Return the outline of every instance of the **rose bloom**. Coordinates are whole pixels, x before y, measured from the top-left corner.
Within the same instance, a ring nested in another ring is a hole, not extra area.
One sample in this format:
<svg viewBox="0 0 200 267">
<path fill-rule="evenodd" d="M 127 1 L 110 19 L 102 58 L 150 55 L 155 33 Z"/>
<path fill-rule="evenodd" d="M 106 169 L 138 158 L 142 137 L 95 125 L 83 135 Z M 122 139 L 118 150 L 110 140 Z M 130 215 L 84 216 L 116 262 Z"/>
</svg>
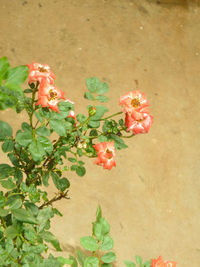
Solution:
<svg viewBox="0 0 200 267">
<path fill-rule="evenodd" d="M 36 104 L 36 105 L 40 105 L 43 107 L 48 107 L 54 111 L 55 111 L 59 112 L 58 105 L 60 99 L 65 99 L 64 94 L 64 92 L 60 90 L 56 87 L 50 84 L 46 83 L 42 83 L 39 89 L 38 94 L 38 101 Z"/>
<path fill-rule="evenodd" d="M 167 261 L 163 261 L 162 257 L 160 257 L 162 256 L 158 257 L 158 259 L 152 259 L 151 263 L 151 267 L 176 267 L 177 262 L 176 264 L 176 262 Z"/>
<path fill-rule="evenodd" d="M 142 93 L 138 90 L 134 91 L 132 91 L 128 92 L 124 95 L 120 97 L 120 101 L 119 104 L 123 107 L 123 111 L 125 112 L 132 113 L 134 111 L 140 111 L 140 109 L 145 107 L 149 106 L 148 102 L 144 93 Z"/>
<path fill-rule="evenodd" d="M 104 168 L 105 169 L 109 169 L 109 170 L 114 166 L 116 166 L 116 163 L 114 158 L 116 154 L 115 148 L 114 145 L 114 141 L 110 142 L 104 142 L 94 145 L 93 146 L 97 152 L 97 158 L 94 163 L 98 165 L 102 165 Z"/>
<path fill-rule="evenodd" d="M 142 112 L 133 112 L 132 114 L 126 113 L 125 120 L 125 124 L 127 128 L 127 131 L 131 131 L 135 134 L 142 133 L 147 133 L 149 130 L 151 126 L 153 121 L 153 117 L 149 114 L 149 112 L 145 107 L 142 111 L 141 109 Z"/>
<path fill-rule="evenodd" d="M 49 65 L 46 64 L 42 65 L 43 64 L 33 62 L 32 64 L 27 64 L 27 65 L 29 69 L 29 74 L 28 79 L 29 77 L 29 83 L 32 83 L 38 81 L 40 83 L 44 80 L 46 80 L 49 84 L 53 84 L 56 76 L 55 75 L 51 70 L 49 66 Z"/>
</svg>

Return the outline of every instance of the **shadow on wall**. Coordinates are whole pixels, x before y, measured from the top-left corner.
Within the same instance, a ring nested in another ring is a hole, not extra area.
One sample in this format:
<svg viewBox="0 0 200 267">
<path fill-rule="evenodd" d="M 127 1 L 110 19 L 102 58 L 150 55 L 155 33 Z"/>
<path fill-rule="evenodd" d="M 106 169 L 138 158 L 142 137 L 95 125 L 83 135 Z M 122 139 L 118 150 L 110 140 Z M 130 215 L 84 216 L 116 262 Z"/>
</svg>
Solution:
<svg viewBox="0 0 200 267">
<path fill-rule="evenodd" d="M 200 6 L 200 0 L 145 0 L 149 3 L 152 3 L 163 6 L 163 7 L 168 8 L 172 8 L 176 6 L 186 8 L 186 10 L 189 6 L 190 5 L 195 5 Z"/>
</svg>

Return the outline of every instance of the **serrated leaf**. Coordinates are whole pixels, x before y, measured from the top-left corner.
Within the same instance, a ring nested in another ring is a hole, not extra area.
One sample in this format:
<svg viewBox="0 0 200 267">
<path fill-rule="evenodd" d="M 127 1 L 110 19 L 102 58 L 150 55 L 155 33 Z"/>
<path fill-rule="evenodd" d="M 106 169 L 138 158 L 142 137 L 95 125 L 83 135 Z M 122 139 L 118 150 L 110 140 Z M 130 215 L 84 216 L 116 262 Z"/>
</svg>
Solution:
<svg viewBox="0 0 200 267">
<path fill-rule="evenodd" d="M 115 261 L 116 257 L 115 253 L 111 252 L 109 252 L 107 253 L 101 257 L 101 260 L 105 263 L 110 263 L 114 261 Z"/>
<path fill-rule="evenodd" d="M 87 237 L 81 237 L 80 240 L 81 245 L 87 250 L 91 251 L 95 251 L 98 250 L 98 245 L 96 241 L 93 237 L 89 236 L 85 236 Z"/>
<path fill-rule="evenodd" d="M 86 171 L 86 170 L 84 166 L 77 166 L 76 171 L 77 175 L 81 176 L 81 177 L 85 175 Z"/>
<path fill-rule="evenodd" d="M 7 141 L 6 139 L 2 145 L 2 149 L 4 153 L 12 151 L 14 147 L 14 143 L 13 140 L 8 139 Z"/>
<path fill-rule="evenodd" d="M 0 121 L 0 141 L 6 140 L 4 139 L 7 137 L 12 137 L 12 129 L 10 125 L 6 122 L 2 121 Z"/>
<path fill-rule="evenodd" d="M 0 164 L 0 179 L 6 178 L 10 176 L 12 174 L 13 170 L 13 168 L 7 164 Z"/>
<path fill-rule="evenodd" d="M 4 180 L 0 181 L 1 184 L 4 188 L 9 189 L 13 189 L 17 186 L 16 185 L 12 180 L 11 178 L 6 179 L 8 180 Z"/>
<path fill-rule="evenodd" d="M 104 236 L 108 234 L 110 230 L 110 226 L 106 219 L 102 217 L 98 220 L 98 222 L 93 223 L 93 232 L 95 236 L 96 236 L 98 240 L 103 240 Z"/>
<path fill-rule="evenodd" d="M 79 263 L 82 267 L 84 266 L 84 262 L 87 257 L 81 250 L 77 250 L 76 253 L 77 258 Z"/>
<path fill-rule="evenodd" d="M 44 155 L 45 155 L 45 151 L 42 144 L 39 142 L 32 141 L 28 148 L 28 150 L 31 154 L 32 157 L 34 161 L 40 161 L 42 160 Z"/>
<path fill-rule="evenodd" d="M 5 80 L 9 69 L 10 65 L 8 61 L 7 57 L 4 57 L 0 58 L 0 84 L 2 80 Z"/>
<path fill-rule="evenodd" d="M 65 191 L 66 189 L 70 187 L 70 183 L 68 179 L 64 177 L 64 178 L 59 179 L 59 188 L 61 191 Z"/>
<path fill-rule="evenodd" d="M 46 152 L 50 154 L 53 150 L 53 146 L 52 143 L 47 137 L 43 136 L 40 136 L 36 139 L 38 144 L 39 143 L 40 143 L 45 151 Z"/>
<path fill-rule="evenodd" d="M 7 210 L 0 208 L 0 216 L 4 217 L 8 215 L 9 214 L 9 210 Z"/>
<path fill-rule="evenodd" d="M 48 182 L 49 178 L 49 173 L 47 172 L 43 174 L 42 177 L 42 181 L 44 185 L 44 186 L 48 187 L 49 186 Z"/>
<path fill-rule="evenodd" d="M 32 132 L 28 131 L 22 132 L 19 131 L 16 135 L 16 142 L 19 144 L 24 147 L 28 146 L 32 141 L 33 139 Z"/>
<path fill-rule="evenodd" d="M 96 96 L 95 100 L 98 100 L 100 102 L 108 102 L 109 100 L 109 98 L 105 96 L 101 95 L 97 95 L 99 96 Z"/>
<path fill-rule="evenodd" d="M 22 200 L 19 198 L 15 199 L 14 199 L 10 202 L 9 202 L 8 206 L 9 204 L 9 207 L 11 210 L 18 209 L 22 206 Z"/>
<path fill-rule="evenodd" d="M 45 240 L 46 242 L 50 242 L 54 247 L 57 251 L 62 251 L 62 248 L 61 250 L 59 242 L 56 238 L 51 232 L 47 231 L 42 231 L 44 232 L 39 233 L 39 236 Z"/>
<path fill-rule="evenodd" d="M 61 136 L 66 136 L 65 121 L 61 120 L 59 120 L 53 119 L 55 120 L 50 120 L 50 125 L 51 129 L 52 129 L 58 134 Z"/>
<path fill-rule="evenodd" d="M 42 126 L 38 128 L 37 128 L 36 132 L 38 135 L 46 137 L 46 136 L 50 136 L 50 131 L 46 126 Z"/>
<path fill-rule="evenodd" d="M 18 234 L 18 232 L 15 226 L 13 225 L 10 226 L 5 229 L 5 234 L 7 238 L 14 239 Z"/>
<path fill-rule="evenodd" d="M 108 84 L 104 82 L 105 83 L 101 82 L 101 85 L 98 87 L 97 92 L 100 96 L 101 95 L 105 93 L 109 90 L 109 88 Z"/>
<path fill-rule="evenodd" d="M 124 263 L 126 266 L 127 267 L 136 267 L 136 264 L 130 261 L 124 261 Z"/>
<path fill-rule="evenodd" d="M 136 256 L 136 260 L 137 264 L 142 265 L 142 260 L 141 256 Z"/>
<path fill-rule="evenodd" d="M 98 267 L 99 265 L 99 259 L 95 257 L 87 257 L 84 262 L 84 265 L 82 266 L 87 267 Z"/>
<path fill-rule="evenodd" d="M 92 101 L 96 99 L 94 97 L 90 92 L 86 92 L 84 95 L 85 98 Z"/>
<path fill-rule="evenodd" d="M 38 223 L 31 213 L 24 209 L 20 208 L 20 209 L 13 210 L 12 213 L 15 218 L 20 221 L 32 224 L 38 224 Z"/>
<path fill-rule="evenodd" d="M 96 92 L 96 91 L 101 84 L 100 80 L 96 77 L 92 77 L 90 78 L 86 78 L 86 83 L 88 90 L 92 93 Z"/>
<path fill-rule="evenodd" d="M 5 84 L 8 88 L 15 89 L 21 84 L 25 81 L 28 76 L 29 71 L 27 66 L 20 66 L 13 68 L 8 71 L 7 79 Z"/>
<path fill-rule="evenodd" d="M 109 139 L 114 140 L 115 148 L 120 150 L 121 149 L 127 148 L 128 147 L 121 138 L 116 135 L 112 134 L 110 134 L 109 137 Z"/>
<path fill-rule="evenodd" d="M 91 120 L 90 122 L 89 120 L 88 126 L 92 128 L 98 128 L 100 126 L 100 122 L 98 121 Z"/>
<path fill-rule="evenodd" d="M 111 250 L 113 248 L 114 242 L 110 236 L 108 235 L 106 235 L 103 239 L 101 246 L 101 249 L 104 250 Z"/>
</svg>

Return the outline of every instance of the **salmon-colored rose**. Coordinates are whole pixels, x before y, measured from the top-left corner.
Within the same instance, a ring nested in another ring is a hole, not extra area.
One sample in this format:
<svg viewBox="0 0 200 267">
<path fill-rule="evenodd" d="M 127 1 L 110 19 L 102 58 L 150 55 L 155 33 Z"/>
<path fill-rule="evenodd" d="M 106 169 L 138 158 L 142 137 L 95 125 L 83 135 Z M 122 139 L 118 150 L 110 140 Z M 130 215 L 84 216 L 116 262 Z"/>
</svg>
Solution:
<svg viewBox="0 0 200 267">
<path fill-rule="evenodd" d="M 158 259 L 152 259 L 151 263 L 151 267 L 176 267 L 177 262 L 176 264 L 176 262 L 168 261 L 163 261 L 162 257 L 160 257 L 162 256 L 158 257 Z"/>
<path fill-rule="evenodd" d="M 59 112 L 58 105 L 60 99 L 65 99 L 64 94 L 64 92 L 60 90 L 56 87 L 53 85 L 46 83 L 42 83 L 39 89 L 38 94 L 38 101 L 36 104 L 36 105 L 40 105 L 43 107 L 48 107 L 54 111 L 55 111 Z"/>
<path fill-rule="evenodd" d="M 104 168 L 105 169 L 112 169 L 113 166 L 116 166 L 116 163 L 114 158 L 116 154 L 115 148 L 114 145 L 114 141 L 110 142 L 104 142 L 94 145 L 93 146 L 97 152 L 97 158 L 94 163 L 98 165 L 102 165 Z"/>
<path fill-rule="evenodd" d="M 134 111 L 140 111 L 140 109 L 145 107 L 149 106 L 148 102 L 144 93 L 142 93 L 138 90 L 134 91 L 132 91 L 128 92 L 124 95 L 120 97 L 120 101 L 119 104 L 123 107 L 123 111 L 127 113 L 132 113 Z"/>
<path fill-rule="evenodd" d="M 40 83 L 44 81 L 44 80 L 50 84 L 53 84 L 56 77 L 54 73 L 51 70 L 49 66 L 50 65 L 44 64 L 43 65 L 39 63 L 34 62 L 31 64 L 27 64 L 27 65 L 29 69 L 29 74 L 28 79 L 29 77 L 29 83 L 32 83 L 38 81 Z"/>
<path fill-rule="evenodd" d="M 131 131 L 135 134 L 142 133 L 147 133 L 149 130 L 151 126 L 153 121 L 153 117 L 150 115 L 148 110 L 144 108 L 144 109 L 141 110 L 141 112 L 132 112 L 131 114 L 127 113 L 126 112 L 125 120 L 125 124 L 127 128 L 127 131 Z"/>
</svg>

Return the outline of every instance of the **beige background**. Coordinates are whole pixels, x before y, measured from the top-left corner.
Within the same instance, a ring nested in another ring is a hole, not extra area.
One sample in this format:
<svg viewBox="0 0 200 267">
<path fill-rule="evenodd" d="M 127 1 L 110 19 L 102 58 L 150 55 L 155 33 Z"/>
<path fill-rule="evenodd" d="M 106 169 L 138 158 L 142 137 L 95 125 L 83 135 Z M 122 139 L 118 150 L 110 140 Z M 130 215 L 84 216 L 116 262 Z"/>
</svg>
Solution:
<svg viewBox="0 0 200 267">
<path fill-rule="evenodd" d="M 108 82 L 111 90 L 108 95 L 110 99 L 110 112 L 119 112 L 118 100 L 120 96 L 130 90 L 136 90 L 136 85 L 134 79 L 138 81 L 140 90 L 146 93 L 150 103 L 154 122 L 149 134 L 137 136 L 127 141 L 129 148 L 117 153 L 117 167 L 108 172 L 93 164 L 93 160 L 87 160 L 87 175 L 81 179 L 72 174 L 68 175 L 71 182 L 70 199 L 56 204 L 64 214 L 63 218 L 55 218 L 52 227 L 54 232 L 60 241 L 66 255 L 73 252 L 78 245 L 80 236 L 89 235 L 91 231 L 91 223 L 94 219 L 97 203 L 101 204 L 105 216 L 112 226 L 111 234 L 115 241 L 115 250 L 118 256 L 116 266 L 123 266 L 123 259 L 133 260 L 136 254 L 142 255 L 145 259 L 162 255 L 165 259 L 177 261 L 179 267 L 200 267 L 200 248 L 199 225 L 200 196 L 199 161 L 200 157 L 199 134 L 199 106 L 200 92 L 199 88 L 200 30 L 200 5 L 198 1 L 170 0 L 54 0 L 0 0 L 0 56 L 7 56 L 13 66 L 34 62 L 48 63 L 56 74 L 56 86 L 66 91 L 66 96 L 75 102 L 75 112 L 86 112 L 85 107 L 88 103 L 83 97 L 86 77 L 96 76 Z M 13 111 L 8 110 L 0 113 L 1 119 L 8 121 L 15 129 L 19 128 L 21 123 L 25 118 L 23 113 L 17 117 Z M 1 154 L 1 161 L 6 162 L 6 156 Z M 53 194 L 54 186 L 48 190 Z"/>
</svg>

